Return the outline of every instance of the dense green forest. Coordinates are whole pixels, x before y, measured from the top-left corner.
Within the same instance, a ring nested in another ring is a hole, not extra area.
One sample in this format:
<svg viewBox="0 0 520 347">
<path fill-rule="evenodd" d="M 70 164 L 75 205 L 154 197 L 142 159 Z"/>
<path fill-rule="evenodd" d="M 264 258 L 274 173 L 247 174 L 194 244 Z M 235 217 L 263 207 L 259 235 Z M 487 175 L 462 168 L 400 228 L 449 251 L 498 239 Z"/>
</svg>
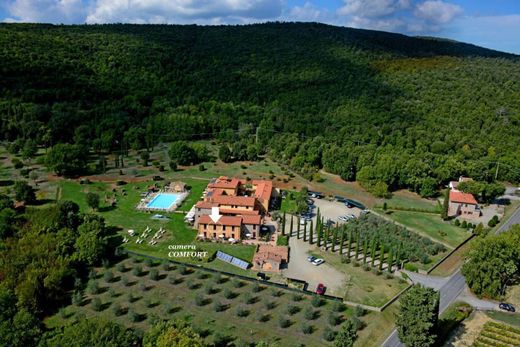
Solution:
<svg viewBox="0 0 520 347">
<path fill-rule="evenodd" d="M 432 196 L 440 185 L 462 174 L 484 181 L 493 181 L 499 163 L 498 180 L 520 182 L 520 57 L 452 41 L 330 26 L 316 23 L 268 23 L 242 26 L 113 25 L 65 26 L 22 24 L 0 24 L 0 139 L 8 141 L 12 152 L 29 151 L 36 146 L 50 147 L 65 141 L 99 153 L 129 148 L 145 150 L 160 142 L 212 138 L 231 144 L 231 157 L 244 159 L 264 153 L 311 179 L 320 168 L 339 175 L 346 180 L 359 180 L 365 187 L 382 195 L 386 189 L 407 187 L 426 196 Z"/>
</svg>

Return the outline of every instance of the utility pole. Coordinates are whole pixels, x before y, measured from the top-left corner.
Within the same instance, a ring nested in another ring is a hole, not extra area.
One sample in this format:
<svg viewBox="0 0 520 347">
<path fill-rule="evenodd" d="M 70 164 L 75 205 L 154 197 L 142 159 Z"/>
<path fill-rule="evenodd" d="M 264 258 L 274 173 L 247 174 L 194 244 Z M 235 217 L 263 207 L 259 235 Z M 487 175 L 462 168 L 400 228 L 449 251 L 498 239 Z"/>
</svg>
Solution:
<svg viewBox="0 0 520 347">
<path fill-rule="evenodd" d="M 498 176 L 499 168 L 499 164 L 501 163 L 497 162 L 497 164 L 495 176 L 495 181 L 497 180 Z"/>
</svg>

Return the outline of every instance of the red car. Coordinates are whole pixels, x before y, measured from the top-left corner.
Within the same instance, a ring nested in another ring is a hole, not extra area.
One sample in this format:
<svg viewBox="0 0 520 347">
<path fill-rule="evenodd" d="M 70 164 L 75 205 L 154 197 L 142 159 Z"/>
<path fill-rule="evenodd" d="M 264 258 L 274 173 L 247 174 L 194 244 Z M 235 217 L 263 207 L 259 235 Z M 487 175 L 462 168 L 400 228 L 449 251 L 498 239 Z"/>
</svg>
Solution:
<svg viewBox="0 0 520 347">
<path fill-rule="evenodd" d="M 315 293 L 319 295 L 324 295 L 326 290 L 326 287 L 321 283 L 319 283 L 316 289 Z"/>
</svg>

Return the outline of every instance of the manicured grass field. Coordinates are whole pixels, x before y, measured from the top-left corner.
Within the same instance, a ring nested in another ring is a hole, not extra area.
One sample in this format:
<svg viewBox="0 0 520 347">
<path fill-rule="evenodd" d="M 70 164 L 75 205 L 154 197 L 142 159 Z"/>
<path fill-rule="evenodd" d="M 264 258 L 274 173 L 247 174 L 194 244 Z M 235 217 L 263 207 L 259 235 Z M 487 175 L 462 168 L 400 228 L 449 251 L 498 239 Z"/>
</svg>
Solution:
<svg viewBox="0 0 520 347">
<path fill-rule="evenodd" d="M 356 267 L 351 263 L 347 264 L 342 262 L 338 254 L 324 251 L 317 248 L 312 252 L 312 254 L 325 260 L 327 264 L 346 274 L 347 278 L 345 285 L 345 293 L 344 300 L 356 302 L 371 306 L 380 307 L 409 285 L 404 281 L 393 277 L 387 279 L 385 274 L 377 275 L 370 271 L 365 271 L 361 266 Z"/>
<path fill-rule="evenodd" d="M 94 183 L 82 185 L 74 181 L 60 181 L 61 199 L 74 201 L 79 204 L 82 211 L 89 211 L 85 201 L 86 192 L 97 192 L 103 198 L 105 193 L 111 197 L 115 195 L 117 199 L 117 207 L 113 208 L 106 206 L 102 203 L 98 213 L 105 218 L 107 224 L 119 227 L 121 237 L 126 237 L 131 240 L 123 246 L 129 250 L 138 253 L 151 255 L 158 258 L 169 259 L 169 245 L 178 245 L 193 244 L 200 250 L 207 251 L 210 257 L 218 250 L 225 252 L 246 261 L 251 262 L 255 250 L 255 246 L 237 245 L 195 241 L 197 232 L 184 222 L 184 214 L 174 213 L 160 213 L 170 218 L 166 220 L 157 220 L 151 219 L 153 214 L 136 210 L 135 208 L 140 198 L 139 193 L 152 182 L 131 183 L 118 187 L 113 184 L 101 183 Z M 242 270 L 232 265 L 216 260 L 209 262 L 205 259 L 184 258 L 170 259 L 197 264 L 229 272 L 250 276 L 254 276 L 254 273 L 248 270 Z M 207 181 L 192 179 L 183 179 L 193 189 L 179 209 L 189 210 L 195 201 L 199 200 Z M 126 231 L 133 229 L 139 236 L 147 226 L 153 229 L 150 235 L 141 245 L 136 243 L 138 236 L 130 237 Z M 153 234 L 161 227 L 167 231 L 156 245 L 148 244 Z M 126 195 L 121 192 L 124 188 Z"/>
<path fill-rule="evenodd" d="M 453 248 L 457 246 L 470 236 L 470 233 L 464 229 L 454 226 L 449 223 L 442 220 L 439 215 L 427 213 L 400 211 L 395 210 L 386 215 L 387 216 L 397 222 L 432 239 L 433 240 L 438 241 Z"/>
<path fill-rule="evenodd" d="M 97 269 L 99 274 L 95 280 L 99 287 L 97 291 L 88 290 L 93 285 L 88 286 L 82 303 L 68 306 L 59 313 L 45 321 L 49 327 L 57 327 L 86 316 L 104 317 L 128 326 L 146 330 L 156 318 L 187 320 L 205 339 L 207 343 L 212 343 L 217 332 L 226 335 L 237 344 L 241 342 L 276 341 L 285 346 L 327 346 L 332 344 L 323 339 L 325 330 L 339 331 L 340 322 L 353 316 L 353 310 L 323 299 L 261 284 L 225 277 L 199 270 L 184 272 L 182 266 L 152 264 L 129 258 L 124 260 L 120 264 L 109 269 Z M 373 336 L 381 333 L 376 331 L 387 325 L 388 317 L 371 312 L 360 319 L 367 325 L 360 333 L 360 346 L 376 346 L 378 342 Z M 111 272 L 113 279 L 107 281 L 104 272 Z M 282 327 L 280 319 L 288 319 L 288 326 Z M 306 332 L 302 331 L 305 326 L 311 327 Z M 155 280 L 151 272 L 157 272 Z M 338 319 L 331 320 L 331 314 Z"/>
<path fill-rule="evenodd" d="M 421 198 L 420 196 L 416 194 L 406 190 L 400 190 L 392 193 L 391 199 L 384 199 L 377 205 L 382 206 L 385 201 L 389 209 L 394 207 L 398 209 L 427 210 L 434 212 L 439 212 L 439 206 L 436 201 L 429 200 Z"/>
<path fill-rule="evenodd" d="M 487 311 L 486 315 L 495 320 L 500 321 L 513 326 L 517 328 L 520 328 L 520 316 L 517 314 L 512 314 L 503 312 L 493 311 Z"/>
</svg>

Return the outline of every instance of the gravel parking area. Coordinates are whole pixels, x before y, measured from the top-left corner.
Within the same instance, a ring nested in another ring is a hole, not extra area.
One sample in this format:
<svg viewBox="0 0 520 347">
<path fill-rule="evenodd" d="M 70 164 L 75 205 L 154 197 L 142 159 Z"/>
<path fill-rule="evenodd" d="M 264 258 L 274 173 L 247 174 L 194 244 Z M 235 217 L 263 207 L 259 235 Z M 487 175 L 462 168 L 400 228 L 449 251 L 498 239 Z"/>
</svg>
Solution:
<svg viewBox="0 0 520 347">
<path fill-rule="evenodd" d="M 352 214 L 359 218 L 361 210 L 355 207 L 353 208 L 349 208 L 343 203 L 335 201 L 331 201 L 324 199 L 313 199 L 315 207 L 313 211 L 314 217 L 315 219 L 316 212 L 319 207 L 320 213 L 326 219 L 330 219 L 336 222 L 344 223 L 340 221 L 338 219 L 339 216 L 343 216 L 347 214 Z"/>
<path fill-rule="evenodd" d="M 288 267 L 283 272 L 284 276 L 286 277 L 298 279 L 308 282 L 308 289 L 314 291 L 318 284 L 322 283 L 327 287 L 326 294 L 344 297 L 345 292 L 346 275 L 326 263 L 316 266 L 307 261 L 307 258 L 309 254 L 315 246 L 310 245 L 302 240 L 292 236 L 289 241 L 290 251 Z"/>
</svg>

